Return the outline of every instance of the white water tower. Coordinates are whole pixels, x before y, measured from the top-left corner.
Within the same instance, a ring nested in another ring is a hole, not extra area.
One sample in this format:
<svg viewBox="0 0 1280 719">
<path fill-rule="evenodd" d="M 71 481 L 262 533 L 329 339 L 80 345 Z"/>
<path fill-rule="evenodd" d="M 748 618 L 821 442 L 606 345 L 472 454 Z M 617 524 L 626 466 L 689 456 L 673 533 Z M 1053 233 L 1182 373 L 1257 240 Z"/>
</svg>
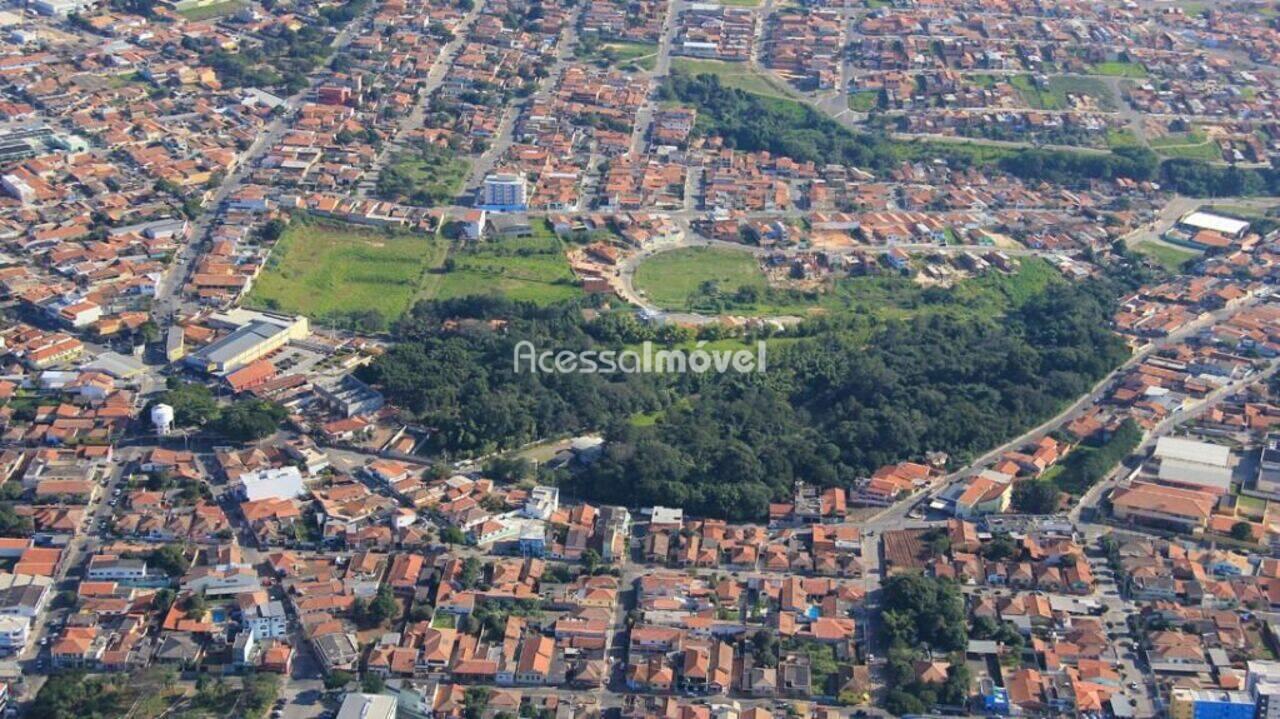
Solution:
<svg viewBox="0 0 1280 719">
<path fill-rule="evenodd" d="M 169 434 L 171 430 L 174 418 L 174 411 L 172 407 L 166 404 L 157 404 L 152 409 L 150 413 L 150 419 L 158 435 L 164 436 Z"/>
</svg>

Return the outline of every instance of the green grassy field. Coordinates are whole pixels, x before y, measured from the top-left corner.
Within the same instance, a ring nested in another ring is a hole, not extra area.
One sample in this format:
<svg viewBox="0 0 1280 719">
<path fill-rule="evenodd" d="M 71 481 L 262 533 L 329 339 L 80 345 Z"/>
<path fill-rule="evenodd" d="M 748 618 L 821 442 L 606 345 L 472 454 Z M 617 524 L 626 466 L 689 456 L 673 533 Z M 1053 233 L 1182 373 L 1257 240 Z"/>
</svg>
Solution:
<svg viewBox="0 0 1280 719">
<path fill-rule="evenodd" d="M 970 162 L 981 165 L 992 163 L 1017 154 L 1017 149 L 978 142 L 963 138 L 940 139 L 928 139 L 894 140 L 889 146 L 896 159 L 915 161 L 929 161 L 940 156 L 964 156 Z"/>
<path fill-rule="evenodd" d="M 533 220 L 534 237 L 487 240 L 457 247 L 450 255 L 444 272 L 432 275 L 423 286 L 422 297 L 432 299 L 443 299 L 480 294 L 501 294 L 515 300 L 547 304 L 580 296 L 581 290 L 569 267 L 562 244 L 544 220 Z"/>
<path fill-rule="evenodd" d="M 1171 272 L 1180 272 L 1182 264 L 1187 260 L 1196 257 L 1201 254 L 1191 250 L 1174 247 L 1160 242 L 1147 241 L 1136 244 L 1135 249 L 1139 252 L 1148 256 L 1167 270 Z"/>
<path fill-rule="evenodd" d="M 861 112 L 870 112 L 878 107 L 880 98 L 880 91 L 876 90 L 862 90 L 850 94 L 848 98 L 848 105 L 850 109 Z"/>
<path fill-rule="evenodd" d="M 1222 161 L 1222 153 L 1216 142 L 1207 142 L 1199 145 L 1191 145 L 1169 146 L 1159 149 L 1158 154 L 1162 157 L 1176 159 L 1202 160 L 1208 162 Z"/>
<path fill-rule="evenodd" d="M 637 289 L 643 291 L 649 300 L 665 308 L 688 308 L 690 296 L 701 289 L 705 283 L 715 283 L 722 292 L 733 293 L 744 287 L 754 288 L 762 292 L 767 289 L 767 283 L 754 255 L 749 252 L 723 248 L 693 247 L 664 252 L 646 260 L 636 269 L 635 282 Z"/>
<path fill-rule="evenodd" d="M 904 317 L 919 313 L 996 315 L 1043 291 L 1050 282 L 1059 281 L 1059 273 L 1043 260 L 1026 258 L 1017 272 L 1008 275 L 996 272 L 961 281 L 939 298 L 915 282 L 894 273 L 833 279 L 819 293 L 771 289 L 754 255 L 744 250 L 697 247 L 670 251 L 653 256 L 637 267 L 635 286 L 650 301 L 665 309 L 753 315 L 802 315 L 818 311 L 838 311 L 851 310 L 887 318 Z"/>
<path fill-rule="evenodd" d="M 419 294 L 429 270 L 441 266 L 448 248 L 443 240 L 419 234 L 387 232 L 329 221 L 294 219 L 275 247 L 267 267 L 256 281 L 249 297 L 249 304 L 304 314 L 316 319 L 344 313 L 375 310 L 389 321 L 399 317 Z"/>
<path fill-rule="evenodd" d="M 1106 134 L 1106 141 L 1108 148 L 1113 149 L 1124 147 L 1140 147 L 1142 144 L 1129 128 L 1108 128 Z"/>
<path fill-rule="evenodd" d="M 406 201 L 414 204 L 431 206 L 448 202 L 461 192 L 471 168 L 469 161 L 450 150 L 437 147 L 426 147 L 395 155 L 379 177 L 376 190 L 378 195 L 391 200 Z"/>
<path fill-rule="evenodd" d="M 712 74 L 719 77 L 722 85 L 761 95 L 782 98 L 789 98 L 789 92 L 782 83 L 761 73 L 753 71 L 747 64 L 741 63 L 676 57 L 672 59 L 672 69 L 693 75 L 700 74 Z"/>
<path fill-rule="evenodd" d="M 1240 204 L 1224 203 L 1213 203 L 1202 207 L 1206 211 L 1229 215 L 1240 219 L 1253 220 L 1265 218 L 1271 214 L 1280 210 L 1280 205 L 1261 205 L 1257 206 Z"/>
<path fill-rule="evenodd" d="M 1148 76 L 1144 66 L 1138 63 L 1119 61 L 1112 61 L 1095 64 L 1092 68 L 1094 74 L 1116 77 L 1137 78 L 1144 78 Z"/>
<path fill-rule="evenodd" d="M 1059 110 L 1071 108 L 1068 95 L 1083 95 L 1093 97 L 1100 109 L 1113 109 L 1116 104 L 1114 96 L 1105 83 L 1095 78 L 1069 76 L 1051 77 L 1044 88 L 1038 87 L 1029 75 L 1017 75 L 1008 79 L 1030 107 L 1037 109 Z"/>
<path fill-rule="evenodd" d="M 649 43 L 610 42 L 603 45 L 607 53 L 606 57 L 612 57 L 611 65 L 623 67 L 633 63 L 645 69 L 652 69 L 655 64 L 658 50 L 657 44 Z"/>
<path fill-rule="evenodd" d="M 1149 144 L 1151 148 L 1163 157 L 1210 161 L 1218 161 L 1222 159 L 1221 151 L 1216 141 L 1212 140 L 1208 135 L 1198 128 L 1194 128 L 1188 132 L 1171 134 L 1151 140 Z"/>
<path fill-rule="evenodd" d="M 247 3 L 242 0 L 225 0 L 223 1 L 179 11 L 177 13 L 189 21 L 196 22 L 230 15 L 245 7 Z"/>
<path fill-rule="evenodd" d="M 1193 127 L 1192 129 L 1186 132 L 1178 132 L 1172 133 L 1159 137 L 1150 139 L 1149 144 L 1152 149 L 1158 149 L 1171 146 L 1194 144 L 1200 144 L 1204 142 L 1208 139 L 1207 135 L 1201 130 Z"/>
</svg>

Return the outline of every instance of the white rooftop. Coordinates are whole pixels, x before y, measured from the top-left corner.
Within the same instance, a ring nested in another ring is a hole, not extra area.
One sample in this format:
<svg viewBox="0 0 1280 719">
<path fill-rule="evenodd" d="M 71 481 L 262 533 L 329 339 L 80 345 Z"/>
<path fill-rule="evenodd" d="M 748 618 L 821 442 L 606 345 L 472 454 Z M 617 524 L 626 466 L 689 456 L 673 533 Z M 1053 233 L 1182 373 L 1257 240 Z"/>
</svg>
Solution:
<svg viewBox="0 0 1280 719">
<path fill-rule="evenodd" d="M 287 499 L 305 495 L 306 491 L 300 471 L 296 466 L 284 466 L 243 473 L 240 478 L 246 500 L 253 501 L 264 499 Z"/>
<path fill-rule="evenodd" d="M 1155 456 L 1163 460 L 1170 459 L 1188 463 L 1213 465 L 1219 467 L 1228 467 L 1230 458 L 1230 447 L 1177 437 L 1161 437 L 1157 442 L 1155 450 Z"/>
<path fill-rule="evenodd" d="M 1206 229 L 1222 233 L 1229 236 L 1237 235 L 1248 228 L 1249 222 L 1207 212 L 1195 211 L 1183 217 L 1180 223 L 1187 226 L 1199 229 Z"/>
</svg>

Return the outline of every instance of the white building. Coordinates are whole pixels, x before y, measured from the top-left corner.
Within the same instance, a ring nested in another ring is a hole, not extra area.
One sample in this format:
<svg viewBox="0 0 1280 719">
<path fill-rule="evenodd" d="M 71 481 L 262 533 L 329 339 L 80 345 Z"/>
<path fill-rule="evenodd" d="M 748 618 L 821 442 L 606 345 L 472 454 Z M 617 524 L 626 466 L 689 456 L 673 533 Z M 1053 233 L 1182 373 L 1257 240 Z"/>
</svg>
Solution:
<svg viewBox="0 0 1280 719">
<path fill-rule="evenodd" d="M 1203 230 L 1213 231 L 1230 238 L 1240 238 L 1248 229 L 1250 224 L 1246 221 L 1202 211 L 1194 211 L 1182 217 L 1178 222 L 1179 227 L 1192 232 Z"/>
<path fill-rule="evenodd" d="M 96 5 L 96 0 L 34 0 L 31 6 L 38 13 L 48 16 L 60 16 L 64 17 L 74 12 L 81 12 Z"/>
<path fill-rule="evenodd" d="M 1153 460 L 1158 463 L 1158 481 L 1163 484 L 1219 494 L 1226 493 L 1230 488 L 1232 474 L 1230 447 L 1187 439 L 1165 436 L 1158 440 L 1153 455 Z"/>
<path fill-rule="evenodd" d="M 289 499 L 304 496 L 306 491 L 300 470 L 295 466 L 264 469 L 245 473 L 240 476 L 241 493 L 247 501 L 254 501 L 265 499 Z"/>
<path fill-rule="evenodd" d="M 1280 662 L 1272 661 L 1255 661 L 1247 661 L 1246 689 L 1255 701 L 1257 719 L 1280 719 Z"/>
<path fill-rule="evenodd" d="M 147 566 L 145 560 L 120 558 L 112 555 L 96 555 L 91 558 L 86 574 L 86 578 L 91 581 L 113 581 L 124 582 L 145 580 L 148 576 Z"/>
<path fill-rule="evenodd" d="M 683 525 L 683 510 L 679 508 L 671 508 L 659 506 L 654 506 L 649 512 L 651 526 L 666 526 L 679 527 Z"/>
<path fill-rule="evenodd" d="M 527 209 L 528 199 L 528 184 L 526 175 L 522 172 L 514 173 L 494 173 L 485 177 L 481 190 L 480 207 L 487 210 L 500 211 L 518 211 Z"/>
<path fill-rule="evenodd" d="M 1269 433 L 1266 437 L 1253 487 L 1245 490 L 1245 494 L 1255 494 L 1280 501 L 1280 433 Z"/>
<path fill-rule="evenodd" d="M 0 577 L 0 615 L 11 615 L 34 619 L 45 609 L 53 593 L 51 578 L 45 576 L 2 573 Z"/>
<path fill-rule="evenodd" d="M 27 617 L 6 615 L 0 617 L 0 651 L 7 652 L 20 652 L 25 648 L 30 636 L 30 621 Z"/>
<path fill-rule="evenodd" d="M 254 605 L 242 611 L 242 622 L 246 629 L 251 630 L 258 639 L 278 638 L 286 636 L 288 631 L 287 617 L 282 602 L 278 600 L 272 600 L 262 604 Z"/>
<path fill-rule="evenodd" d="M 335 719 L 395 719 L 397 702 L 395 697 L 381 694 L 366 694 L 353 692 L 346 695 Z"/>
<path fill-rule="evenodd" d="M 35 190 L 22 178 L 13 174 L 7 174 L 0 177 L 0 188 L 3 188 L 7 193 L 20 201 L 24 206 L 34 203 L 37 198 Z"/>
<path fill-rule="evenodd" d="M 524 516 L 534 519 L 546 521 L 557 511 L 559 495 L 558 487 L 544 486 L 537 486 L 532 489 L 521 511 Z"/>
<path fill-rule="evenodd" d="M 158 435 L 164 436 L 169 434 L 172 428 L 174 417 L 174 409 L 169 405 L 161 403 L 154 406 L 150 413 L 150 419 Z"/>
</svg>

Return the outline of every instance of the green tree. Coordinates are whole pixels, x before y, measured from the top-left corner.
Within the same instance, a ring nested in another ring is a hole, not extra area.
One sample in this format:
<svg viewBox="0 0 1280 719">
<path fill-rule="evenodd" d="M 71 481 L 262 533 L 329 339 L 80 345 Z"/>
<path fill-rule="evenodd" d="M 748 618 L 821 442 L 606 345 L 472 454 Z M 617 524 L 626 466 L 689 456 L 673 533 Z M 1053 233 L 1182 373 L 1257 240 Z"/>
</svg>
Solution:
<svg viewBox="0 0 1280 719">
<path fill-rule="evenodd" d="M 367 673 L 362 677 L 362 692 L 370 694 L 379 694 L 383 692 L 385 688 L 385 682 L 379 674 Z"/>
<path fill-rule="evenodd" d="M 486 462 L 483 469 L 484 475 L 499 482 L 515 483 L 532 477 L 534 473 L 534 464 L 524 457 L 495 457 Z"/>
<path fill-rule="evenodd" d="M 1253 530 L 1252 526 L 1249 522 L 1239 521 L 1232 525 L 1230 532 L 1230 536 L 1236 540 L 1245 541 L 1251 540 L 1253 535 Z"/>
<path fill-rule="evenodd" d="M 182 608 L 188 616 L 197 620 L 203 619 L 208 607 L 207 601 L 202 593 L 192 593 L 183 600 Z"/>
<path fill-rule="evenodd" d="M 330 672 L 324 679 L 324 687 L 331 690 L 344 688 L 354 679 L 354 675 L 350 672 L 341 669 L 337 669 Z"/>
<path fill-rule="evenodd" d="M 200 426 L 219 417 L 219 408 L 211 391 L 206 385 L 195 383 L 186 383 L 170 378 L 167 391 L 162 394 L 159 402 L 172 406 L 174 410 L 174 422 L 179 426 L 185 427 Z"/>
<path fill-rule="evenodd" d="M 383 584 L 379 588 L 373 601 L 369 604 L 368 611 L 369 622 L 375 626 L 379 626 L 387 621 L 395 618 L 398 612 L 399 607 L 388 584 Z"/>
<path fill-rule="evenodd" d="M 186 556 L 184 547 L 179 544 L 166 544 L 150 552 L 147 556 L 147 562 L 152 566 L 159 569 L 172 578 L 184 575 L 189 568 L 190 564 Z"/>
<path fill-rule="evenodd" d="M 602 559 L 599 553 L 592 549 L 586 549 L 582 556 L 582 560 L 586 573 L 591 574 L 595 574 L 601 563 Z"/>
<path fill-rule="evenodd" d="M 488 707 L 493 692 L 485 687 L 470 687 L 465 690 L 463 700 L 463 715 L 465 719 L 481 719 Z"/>
<path fill-rule="evenodd" d="M 270 401 L 255 399 L 246 399 L 237 401 L 222 411 L 213 424 L 215 431 L 231 439 L 241 441 L 251 441 L 263 438 L 278 431 L 287 417 L 287 412 L 283 407 Z"/>
<path fill-rule="evenodd" d="M 254 673 L 246 677 L 244 684 L 245 694 L 244 700 L 248 716 L 263 717 L 278 698 L 281 685 L 280 675 L 268 672 Z"/>
<path fill-rule="evenodd" d="M 1061 494 L 1057 486 L 1051 480 L 1039 479 L 1019 481 L 1015 484 L 1011 504 L 1017 511 L 1030 514 L 1050 514 L 1056 512 L 1059 506 Z"/>
<path fill-rule="evenodd" d="M 883 634 L 890 646 L 911 647 L 924 644 L 942 651 L 963 651 L 967 646 L 967 635 L 963 602 L 957 585 L 951 581 L 929 577 L 918 573 L 907 573 L 892 576 L 885 583 L 883 589 L 882 616 Z"/>
</svg>

